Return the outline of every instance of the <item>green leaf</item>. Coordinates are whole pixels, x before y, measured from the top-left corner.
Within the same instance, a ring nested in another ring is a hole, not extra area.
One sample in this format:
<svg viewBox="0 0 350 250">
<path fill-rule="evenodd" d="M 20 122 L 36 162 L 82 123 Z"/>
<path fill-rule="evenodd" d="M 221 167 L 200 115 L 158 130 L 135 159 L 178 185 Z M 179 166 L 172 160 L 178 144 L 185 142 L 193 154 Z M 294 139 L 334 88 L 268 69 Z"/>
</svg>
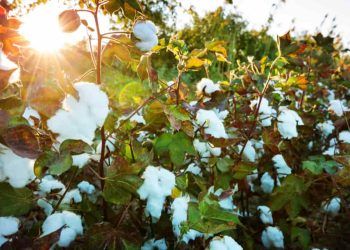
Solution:
<svg viewBox="0 0 350 250">
<path fill-rule="evenodd" d="M 217 164 L 216 162 L 217 166 L 217 167 L 220 171 L 224 173 L 228 172 L 231 168 L 234 162 L 231 158 L 227 157 L 224 158 L 222 158 L 218 159 Z"/>
<path fill-rule="evenodd" d="M 71 167 L 73 163 L 73 160 L 71 155 L 69 154 L 61 154 L 55 160 L 49 167 L 49 170 L 50 174 L 57 175 L 59 175 L 69 170 Z"/>
<path fill-rule="evenodd" d="M 34 172 L 37 177 L 40 178 L 44 175 L 46 171 L 50 166 L 58 157 L 58 153 L 51 151 L 46 151 L 37 158 L 34 165 Z"/>
<path fill-rule="evenodd" d="M 27 213 L 33 206 L 33 198 L 34 200 L 33 194 L 31 190 L 27 188 L 22 188 L 16 189 L 6 183 L 0 183 L 0 216 L 20 216 Z"/>
<path fill-rule="evenodd" d="M 311 172 L 312 174 L 317 175 L 321 174 L 323 171 L 323 166 L 316 163 L 317 162 L 309 161 L 303 161 L 302 166 L 302 168 L 307 170 Z"/>
<path fill-rule="evenodd" d="M 252 164 L 251 164 L 244 162 L 240 162 L 239 164 L 235 166 L 234 171 L 234 175 L 232 176 L 236 179 L 241 180 L 245 178 L 255 170 L 256 168 L 257 167 Z"/>
<path fill-rule="evenodd" d="M 304 249 L 308 249 L 311 239 L 310 232 L 306 229 L 305 229 L 298 227 L 292 227 L 291 234 L 291 238 L 293 242 L 296 239 L 298 239 L 299 242 Z"/>
<path fill-rule="evenodd" d="M 162 156 L 167 153 L 169 153 L 170 159 L 176 166 L 180 166 L 184 164 L 186 154 L 194 155 L 195 154 L 195 150 L 190 138 L 183 132 L 179 132 L 175 134 L 174 135 L 166 133 L 157 138 L 154 145 L 156 153 L 160 156 Z"/>
<path fill-rule="evenodd" d="M 81 140 L 76 140 L 70 139 L 63 141 L 62 144 L 61 143 L 59 150 L 62 153 L 69 153 L 72 155 L 78 155 L 84 153 L 92 153 L 93 151 L 92 147 L 85 142 Z"/>
</svg>

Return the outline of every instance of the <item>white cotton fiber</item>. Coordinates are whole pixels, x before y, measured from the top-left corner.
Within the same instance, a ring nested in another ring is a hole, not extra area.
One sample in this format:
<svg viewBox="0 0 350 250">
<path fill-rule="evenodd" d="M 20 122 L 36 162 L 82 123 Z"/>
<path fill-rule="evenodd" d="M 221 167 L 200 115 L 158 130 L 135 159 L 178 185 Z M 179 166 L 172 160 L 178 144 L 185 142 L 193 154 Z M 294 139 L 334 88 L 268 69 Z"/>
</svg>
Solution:
<svg viewBox="0 0 350 250">
<path fill-rule="evenodd" d="M 96 84 L 84 82 L 80 82 L 73 85 L 78 92 L 79 96 L 79 100 L 76 100 L 73 96 L 69 95 L 65 98 L 62 104 L 62 108 L 56 112 L 56 114 L 49 119 L 47 123 L 50 130 L 55 133 L 59 134 L 57 140 L 61 142 L 67 139 L 71 139 L 82 140 L 91 145 L 95 135 L 95 131 L 97 128 L 102 126 L 108 114 L 108 97 Z"/>
<path fill-rule="evenodd" d="M 183 196 L 175 199 L 174 200 L 171 206 L 172 214 L 172 220 L 173 230 L 175 234 L 177 237 L 180 236 L 181 230 L 180 232 L 181 227 L 181 223 L 187 221 L 187 217 L 188 203 L 190 201 L 190 197 L 188 196 Z"/>
<path fill-rule="evenodd" d="M 19 67 L 13 62 L 9 60 L 9 59 L 2 50 L 1 48 L 0 51 L 0 70 L 3 71 L 8 71 L 13 70 L 17 68 Z"/>
<path fill-rule="evenodd" d="M 327 137 L 331 134 L 332 134 L 333 131 L 335 127 L 334 126 L 332 120 L 328 120 L 322 123 L 317 124 L 316 128 L 326 137 Z"/>
<path fill-rule="evenodd" d="M 273 247 L 278 248 L 284 248 L 284 237 L 282 231 L 277 227 L 268 226 L 263 232 L 261 237 L 264 247 L 269 248 Z"/>
<path fill-rule="evenodd" d="M 204 128 L 205 133 L 210 135 L 214 137 L 215 138 L 228 138 L 228 136 L 226 133 L 224 125 L 222 121 L 213 110 L 207 110 L 199 109 L 197 113 L 196 118 L 196 122 L 198 126 L 203 126 Z"/>
<path fill-rule="evenodd" d="M 40 183 L 39 184 L 39 191 L 44 194 L 52 192 L 54 190 L 59 190 L 59 192 L 63 192 L 65 190 L 65 186 L 61 181 L 57 180 L 52 176 L 51 175 L 47 175 L 42 178 Z"/>
<path fill-rule="evenodd" d="M 284 158 L 281 154 L 280 154 L 273 156 L 272 160 L 274 163 L 274 167 L 275 167 L 279 177 L 285 177 L 290 174 L 291 174 L 292 169 L 288 166 Z"/>
<path fill-rule="evenodd" d="M 255 162 L 255 161 L 257 157 L 256 151 L 251 140 L 248 140 L 244 148 L 243 153 L 244 159 L 248 160 L 250 162 Z M 243 148 L 242 144 L 241 146 L 240 144 L 238 147 L 238 152 L 242 152 L 241 151 Z"/>
<path fill-rule="evenodd" d="M 211 144 L 206 142 L 202 142 L 197 139 L 194 139 L 193 141 L 193 145 L 194 147 L 201 157 L 201 161 L 204 162 L 208 162 L 209 159 L 211 155 L 214 156 L 220 156 L 221 154 L 221 148 L 215 147 Z"/>
<path fill-rule="evenodd" d="M 349 109 L 346 105 L 346 104 L 345 100 L 341 100 L 337 99 L 335 100 L 331 100 L 329 104 L 330 104 L 328 110 L 332 112 L 336 115 L 340 117 L 341 116 L 343 116 L 344 112 L 348 112 L 349 110 Z"/>
<path fill-rule="evenodd" d="M 350 131 L 343 131 L 339 133 L 339 141 L 343 143 L 350 143 Z"/>
<path fill-rule="evenodd" d="M 141 250 L 156 250 L 154 249 L 161 250 L 167 250 L 167 247 L 165 239 L 163 238 L 164 239 L 154 240 L 156 239 L 151 239 L 145 242 L 141 248 Z"/>
<path fill-rule="evenodd" d="M 273 119 L 276 115 L 277 111 L 270 106 L 269 105 L 268 101 L 266 98 L 262 98 L 259 110 L 259 119 L 263 127 L 271 126 L 272 122 L 272 117 Z M 253 100 L 252 102 L 251 100 L 251 105 L 250 105 L 252 109 L 256 109 L 259 102 L 259 100 Z"/>
<path fill-rule="evenodd" d="M 135 24 L 133 28 L 133 32 L 134 36 L 140 40 L 140 41 L 136 43 L 136 47 L 137 47 L 142 51 L 149 51 L 158 44 L 157 30 L 153 22 L 146 20 L 148 21 L 139 21 Z"/>
<path fill-rule="evenodd" d="M 298 114 L 293 110 L 291 110 L 285 107 L 280 107 L 279 109 L 280 113 L 277 119 L 278 121 L 278 130 L 283 138 L 286 139 L 291 139 L 298 136 L 297 127 L 299 125 L 304 125 L 302 120 Z"/>
<path fill-rule="evenodd" d="M 24 112 L 22 116 L 24 118 L 28 121 L 31 126 L 35 125 L 34 124 L 33 119 L 30 118 L 33 117 L 39 119 L 40 119 L 40 116 L 38 112 L 34 109 L 30 107 L 27 107 Z"/>
<path fill-rule="evenodd" d="M 204 93 L 208 95 L 210 95 L 215 92 L 218 91 L 220 91 L 220 84 L 216 83 L 215 83 L 211 80 L 206 78 L 202 78 L 201 81 L 198 82 L 196 88 L 197 86 L 197 94 L 201 94 Z"/>
<path fill-rule="evenodd" d="M 273 224 L 273 220 L 272 213 L 269 207 L 265 206 L 258 206 L 257 209 L 259 211 L 260 215 L 260 219 L 264 224 L 268 224 L 272 225 Z"/>
<path fill-rule="evenodd" d="M 175 175 L 171 172 L 161 167 L 148 166 L 143 174 L 142 179 L 143 177 L 144 181 L 142 185 L 137 191 L 140 196 L 141 200 L 147 200 L 147 203 L 145 212 L 150 215 L 155 219 L 159 219 L 161 215 L 166 197 L 171 195 L 172 190 L 175 186 Z"/>
<path fill-rule="evenodd" d="M 74 155 L 72 156 L 73 162 L 73 166 L 76 166 L 80 168 L 84 167 L 89 161 L 91 157 L 89 154 L 85 153 L 78 155 Z"/>
<path fill-rule="evenodd" d="M 9 236 L 16 233 L 18 230 L 20 222 L 17 218 L 13 217 L 0 217 L 0 247 L 9 240 L 4 236 Z"/>
<path fill-rule="evenodd" d="M 341 201 L 339 197 L 334 197 L 328 202 L 323 203 L 323 210 L 327 213 L 333 216 L 337 215 L 339 213 L 341 206 Z"/>
<path fill-rule="evenodd" d="M 216 237 L 211 240 L 209 247 L 210 250 L 243 250 L 242 246 L 239 245 L 234 239 L 229 236 L 228 236 L 221 237 Z"/>
<path fill-rule="evenodd" d="M 274 184 L 274 179 L 270 176 L 271 175 L 267 172 L 263 174 L 260 180 L 261 186 L 262 191 L 265 193 L 272 193 L 273 190 L 275 185 Z"/>
<path fill-rule="evenodd" d="M 194 163 L 190 163 L 192 164 L 189 164 L 186 170 L 185 171 L 185 172 L 189 172 L 195 175 L 203 176 L 202 175 L 201 168 L 196 164 Z"/>
<path fill-rule="evenodd" d="M 94 193 L 95 191 L 95 186 L 86 181 L 81 181 L 78 185 L 78 187 L 80 191 L 80 192 L 85 193 L 90 195 Z"/>
<path fill-rule="evenodd" d="M 70 204 L 72 202 L 76 203 L 80 203 L 82 201 L 82 197 L 79 191 L 79 189 L 73 189 L 69 191 L 68 191 L 64 197 L 61 204 Z"/>
<path fill-rule="evenodd" d="M 15 188 L 21 188 L 25 186 L 31 182 L 35 177 L 33 169 L 35 160 L 30 159 L 21 157 L 17 155 L 7 148 L 1 148 L 0 155 L 0 181 L 5 181 L 6 179 L 8 183 Z"/>
</svg>

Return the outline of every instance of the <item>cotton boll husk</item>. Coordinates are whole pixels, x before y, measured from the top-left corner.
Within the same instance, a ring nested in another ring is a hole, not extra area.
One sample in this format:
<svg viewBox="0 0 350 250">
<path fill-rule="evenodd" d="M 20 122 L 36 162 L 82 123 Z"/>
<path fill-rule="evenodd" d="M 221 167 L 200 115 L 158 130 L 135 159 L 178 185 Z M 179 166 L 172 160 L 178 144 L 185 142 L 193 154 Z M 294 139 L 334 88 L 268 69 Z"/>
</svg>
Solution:
<svg viewBox="0 0 350 250">
<path fill-rule="evenodd" d="M 9 184 L 15 188 L 21 188 L 30 183 L 35 177 L 33 169 L 35 160 L 30 159 L 21 157 L 13 153 L 10 149 L 6 148 L 2 148 L 0 155 L 0 176 L 2 180 L 7 180 Z"/>
<path fill-rule="evenodd" d="M 55 179 L 50 175 L 48 175 L 43 177 L 39 185 L 39 190 L 40 192 L 46 194 L 44 193 L 49 193 L 54 190 L 59 190 L 64 191 L 65 187 L 65 185 L 61 182 Z"/>
<path fill-rule="evenodd" d="M 67 139 L 71 139 L 82 140 L 91 145 L 95 135 L 96 128 L 102 126 L 108 114 L 108 96 L 102 91 L 101 91 L 98 85 L 92 83 L 80 82 L 73 86 L 78 91 L 79 97 L 77 101 L 73 96 L 69 95 L 65 98 L 62 104 L 62 109 L 58 110 L 55 115 L 50 118 L 47 122 L 49 129 L 55 133 L 59 134 L 57 140 L 61 142 Z"/>
<path fill-rule="evenodd" d="M 257 208 L 260 214 L 260 218 L 262 222 L 262 223 L 267 224 L 271 224 L 271 225 L 273 224 L 273 220 L 272 213 L 269 207 L 265 206 L 258 206 Z"/>
<path fill-rule="evenodd" d="M 291 169 L 287 164 L 284 158 L 281 154 L 277 154 L 279 155 L 275 155 L 272 159 L 274 163 L 274 167 L 275 167 L 277 172 L 280 178 L 281 177 L 285 177 L 287 175 L 291 174 Z"/>
<path fill-rule="evenodd" d="M 316 128 L 321 131 L 322 134 L 326 137 L 327 137 L 331 134 L 332 134 L 333 131 L 335 127 L 334 126 L 332 121 L 330 120 L 328 120 L 322 123 L 317 124 Z"/>
<path fill-rule="evenodd" d="M 79 189 L 73 189 L 68 192 L 67 192 L 62 201 L 61 204 L 69 204 L 73 201 L 75 203 L 80 203 L 82 201 L 82 197 L 79 191 Z"/>
<path fill-rule="evenodd" d="M 68 247 L 72 241 L 74 241 L 77 235 L 77 234 L 74 229 L 68 228 L 63 228 L 60 234 L 60 239 L 59 237 L 58 245 L 61 247 Z"/>
<path fill-rule="evenodd" d="M 0 235 L 3 236 L 8 236 L 14 234 L 18 231 L 19 224 L 20 222 L 17 218 L 13 217 L 0 217 Z"/>
<path fill-rule="evenodd" d="M 327 213 L 333 216 L 337 215 L 339 213 L 341 206 L 341 201 L 339 197 L 333 197 L 329 202 L 325 203 L 323 203 L 323 210 Z"/>
<path fill-rule="evenodd" d="M 204 126 L 204 130 L 206 134 L 212 135 L 215 138 L 228 138 L 228 136 L 226 133 L 224 125 L 220 119 L 219 119 L 214 111 L 210 110 L 205 110 L 201 109 L 197 111 L 196 119 L 196 123 L 200 126 Z"/>
<path fill-rule="evenodd" d="M 269 248 L 273 247 L 278 248 L 284 248 L 284 237 L 282 232 L 276 227 L 268 226 L 263 232 L 261 237 L 264 247 Z"/>
<path fill-rule="evenodd" d="M 197 84 L 197 94 L 202 94 L 204 90 L 204 92 L 205 94 L 210 95 L 215 92 L 218 91 L 220 91 L 220 85 L 215 83 L 211 80 L 206 78 L 202 78 Z"/>
<path fill-rule="evenodd" d="M 280 107 L 279 109 L 280 113 L 277 119 L 278 121 L 278 129 L 283 139 L 291 139 L 298 136 L 297 127 L 299 125 L 304 125 L 302 120 L 298 114 L 293 110 L 291 110 L 285 107 Z"/>
<path fill-rule="evenodd" d="M 343 131 L 339 133 L 339 141 L 341 141 L 343 143 L 350 143 L 350 131 Z"/>
<path fill-rule="evenodd" d="M 86 153 L 85 153 L 78 155 L 74 155 L 72 156 L 73 162 L 73 166 L 78 166 L 80 168 L 84 167 L 89 161 L 90 159 L 90 155 Z"/>
<path fill-rule="evenodd" d="M 43 199 L 38 199 L 37 204 L 38 206 L 42 208 L 47 216 L 48 216 L 53 212 L 53 208 L 52 205 Z"/>
<path fill-rule="evenodd" d="M 90 195 L 94 193 L 95 191 L 95 186 L 86 181 L 81 181 L 78 185 L 78 187 L 80 191 L 80 192 L 85 193 Z"/>
<path fill-rule="evenodd" d="M 9 59 L 2 50 L 1 48 L 0 51 L 0 70 L 4 71 L 8 71 L 13 70 L 17 68 L 19 67 L 15 64 L 15 63 L 10 60 Z"/>
<path fill-rule="evenodd" d="M 225 236 L 221 238 L 220 237 L 216 237 L 211 240 L 209 247 L 210 250 L 243 250 L 243 248 L 232 238 L 228 236 Z"/>
<path fill-rule="evenodd" d="M 328 110 L 332 112 L 336 115 L 340 117 L 341 116 L 343 116 L 344 112 L 350 111 L 349 110 L 349 108 L 345 106 L 345 102 L 346 101 L 337 99 L 335 100 L 331 100 L 329 104 L 330 104 Z"/>
<path fill-rule="evenodd" d="M 275 185 L 274 184 L 274 180 L 270 175 L 270 174 L 266 172 L 267 173 L 264 173 L 260 180 L 261 184 L 261 188 L 264 193 L 272 193 L 273 190 Z"/>
</svg>

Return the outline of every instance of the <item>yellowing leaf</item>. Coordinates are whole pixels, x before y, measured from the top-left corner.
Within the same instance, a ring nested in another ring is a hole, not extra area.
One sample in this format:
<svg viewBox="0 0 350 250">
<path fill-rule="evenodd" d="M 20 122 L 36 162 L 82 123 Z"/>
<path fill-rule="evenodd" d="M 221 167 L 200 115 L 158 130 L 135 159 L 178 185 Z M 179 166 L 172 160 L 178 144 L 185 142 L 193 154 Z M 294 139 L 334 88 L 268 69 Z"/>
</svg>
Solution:
<svg viewBox="0 0 350 250">
<path fill-rule="evenodd" d="M 174 199 L 181 196 L 182 192 L 177 188 L 175 186 L 172 190 L 171 198 L 172 197 Z"/>
<path fill-rule="evenodd" d="M 188 69 L 199 68 L 203 66 L 205 62 L 206 61 L 204 61 L 200 59 L 195 57 L 191 57 L 191 58 L 187 60 L 186 66 Z"/>
</svg>

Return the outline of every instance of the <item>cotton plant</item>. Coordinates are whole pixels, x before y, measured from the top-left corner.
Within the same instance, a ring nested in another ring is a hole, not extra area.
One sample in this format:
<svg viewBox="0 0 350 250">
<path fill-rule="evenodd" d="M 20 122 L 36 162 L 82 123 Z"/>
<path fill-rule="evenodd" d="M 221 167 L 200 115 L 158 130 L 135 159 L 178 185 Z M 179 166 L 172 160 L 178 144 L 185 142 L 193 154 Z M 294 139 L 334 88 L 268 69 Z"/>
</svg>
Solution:
<svg viewBox="0 0 350 250">
<path fill-rule="evenodd" d="M 209 246 L 209 250 L 243 250 L 243 247 L 235 241 L 232 237 L 228 236 L 225 236 L 221 237 L 214 237 L 210 242 Z"/>
<path fill-rule="evenodd" d="M 14 217 L 11 216 L 7 217 L 0 217 L 0 247 L 2 247 L 8 240 L 9 242 L 9 236 L 13 235 L 14 234 L 18 231 L 20 223 L 19 219 L 18 219 Z"/>
<path fill-rule="evenodd" d="M 136 42 L 136 47 L 145 52 L 152 50 L 158 43 L 157 29 L 155 25 L 152 21 L 146 20 L 147 21 L 142 20 L 137 22 L 136 23 L 133 28 L 133 33 L 135 37 L 140 41 Z"/>
<path fill-rule="evenodd" d="M 297 127 L 304 124 L 301 118 L 297 113 L 296 111 L 288 109 L 289 108 L 284 107 L 280 107 L 279 110 L 279 114 L 277 118 L 278 124 L 278 130 L 283 138 L 286 139 L 291 139 L 299 136 L 298 135 Z"/>
<path fill-rule="evenodd" d="M 141 200 L 147 200 L 146 211 L 145 209 L 146 214 L 152 216 L 156 221 L 160 218 L 163 208 L 166 197 L 171 195 L 172 191 L 175 186 L 175 175 L 168 170 L 161 167 L 148 166 L 141 177 L 144 179 L 143 185 L 136 191 L 139 195 Z"/>
<path fill-rule="evenodd" d="M 197 125 L 203 127 L 205 133 L 214 137 L 215 138 L 228 138 L 223 122 L 217 115 L 213 110 L 207 110 L 201 109 L 197 111 L 196 117 L 196 121 Z"/>
</svg>

